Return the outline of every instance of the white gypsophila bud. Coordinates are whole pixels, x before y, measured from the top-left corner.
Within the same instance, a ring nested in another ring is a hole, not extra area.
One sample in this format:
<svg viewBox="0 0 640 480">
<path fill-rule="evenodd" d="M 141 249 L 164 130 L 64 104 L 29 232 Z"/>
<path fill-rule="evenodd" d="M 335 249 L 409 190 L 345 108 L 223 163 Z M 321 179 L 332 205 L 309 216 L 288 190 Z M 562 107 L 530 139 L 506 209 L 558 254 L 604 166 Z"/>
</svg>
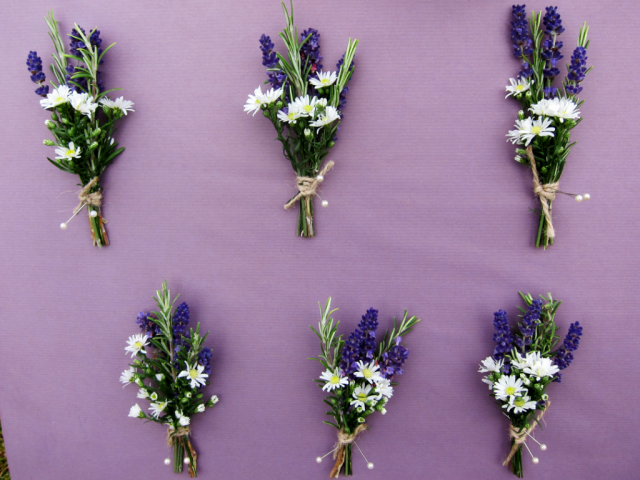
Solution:
<svg viewBox="0 0 640 480">
<path fill-rule="evenodd" d="M 204 404 L 200 404 L 200 406 L 199 404 L 196 410 L 199 413 L 201 413 L 205 411 L 205 406 Z"/>
<path fill-rule="evenodd" d="M 115 140 L 113 137 L 112 137 L 110 141 L 110 145 L 113 145 Z"/>
<path fill-rule="evenodd" d="M 522 110 L 521 109 L 518 113 L 518 118 L 519 120 L 523 120 L 525 116 L 525 112 Z"/>
<path fill-rule="evenodd" d="M 541 398 L 543 399 L 541 400 L 547 401 L 549 397 L 548 394 L 544 393 L 546 394 L 543 394 Z"/>
<path fill-rule="evenodd" d="M 357 423 L 365 423 L 365 419 L 362 417 L 358 417 L 357 421 L 359 422 Z"/>
<path fill-rule="evenodd" d="M 43 140 L 43 144 L 47 146 L 55 146 L 56 144 L 52 141 L 48 139 L 44 139 L 46 140 Z"/>
<path fill-rule="evenodd" d="M 162 381 L 164 378 L 164 374 L 159 374 L 155 375 L 155 376 L 157 380 L 158 381 Z"/>
<path fill-rule="evenodd" d="M 384 408 L 383 407 L 381 411 L 380 409 L 380 413 L 383 415 L 385 415 L 387 412 L 388 411 Z"/>
<path fill-rule="evenodd" d="M 213 405 L 217 404 L 219 400 L 219 398 L 215 395 L 213 395 L 210 400 Z"/>
<path fill-rule="evenodd" d="M 310 137 L 311 135 L 311 130 L 307 128 L 304 129 L 304 134 L 306 137 Z"/>
<path fill-rule="evenodd" d="M 154 401 L 158 399 L 158 396 L 156 392 L 154 392 L 150 395 L 150 399 Z"/>
<path fill-rule="evenodd" d="M 191 392 L 186 392 L 185 395 L 186 398 L 191 398 L 192 395 Z"/>
<path fill-rule="evenodd" d="M 46 121 L 45 119 L 45 124 L 48 129 L 52 129 L 56 127 L 55 123 L 52 121 L 48 119 Z"/>
</svg>

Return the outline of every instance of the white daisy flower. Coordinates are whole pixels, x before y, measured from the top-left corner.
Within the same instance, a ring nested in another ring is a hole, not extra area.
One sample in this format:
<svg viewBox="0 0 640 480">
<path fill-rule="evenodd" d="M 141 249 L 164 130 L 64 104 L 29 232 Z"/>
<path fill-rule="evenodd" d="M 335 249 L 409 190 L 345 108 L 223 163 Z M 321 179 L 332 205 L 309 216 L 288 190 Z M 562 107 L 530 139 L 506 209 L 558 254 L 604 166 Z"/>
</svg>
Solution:
<svg viewBox="0 0 640 480">
<path fill-rule="evenodd" d="M 520 130 L 520 137 L 522 141 L 525 141 L 525 146 L 528 146 L 533 139 L 537 136 L 554 136 L 555 127 L 550 127 L 553 121 L 549 118 L 541 117 L 535 120 L 531 117 L 529 117 L 520 122 L 521 129 Z"/>
<path fill-rule="evenodd" d="M 489 372 L 500 372 L 503 365 L 504 360 L 497 361 L 491 356 L 481 361 L 480 368 L 478 372 L 482 373 Z"/>
<path fill-rule="evenodd" d="M 296 110 L 300 112 L 302 116 L 313 116 L 316 105 L 318 101 L 317 97 L 310 98 L 308 94 L 303 97 L 298 97 L 294 100 L 293 105 Z"/>
<path fill-rule="evenodd" d="M 369 395 L 372 389 L 372 385 L 366 385 L 362 386 L 357 386 L 354 390 L 353 394 L 354 400 L 350 401 L 350 405 L 354 405 L 358 409 L 363 409 L 361 411 L 366 410 L 366 402 L 372 401 L 376 401 L 377 397 L 374 395 Z"/>
<path fill-rule="evenodd" d="M 88 95 L 87 93 L 79 93 L 74 91 L 70 94 L 69 99 L 71 105 L 74 109 L 91 118 L 96 109 L 98 105 L 97 103 L 93 103 L 93 97 Z"/>
<path fill-rule="evenodd" d="M 554 116 L 557 109 L 557 105 L 554 106 L 553 100 L 543 99 L 537 103 L 531 106 L 529 110 L 535 115 L 542 116 Z"/>
<path fill-rule="evenodd" d="M 141 409 L 138 404 L 134 404 L 136 405 L 132 406 L 128 415 L 130 417 L 138 418 L 142 418 L 144 415 Z"/>
<path fill-rule="evenodd" d="M 383 396 L 389 398 L 393 395 L 393 388 L 390 384 L 390 380 L 386 379 L 380 379 L 376 384 L 375 388 L 378 393 Z"/>
<path fill-rule="evenodd" d="M 488 386 L 489 390 L 492 390 L 493 388 L 494 382 L 490 380 L 486 375 L 484 378 L 483 376 L 482 382 L 483 382 L 489 385 Z"/>
<path fill-rule="evenodd" d="M 510 130 L 506 136 L 509 137 L 506 141 L 511 141 L 512 144 L 522 144 L 523 142 L 521 138 L 521 125 L 523 121 L 521 120 L 516 120 L 515 125 L 516 129 L 514 130 Z"/>
<path fill-rule="evenodd" d="M 195 363 L 192 369 L 185 360 L 186 370 L 179 373 L 178 378 L 185 377 L 190 381 L 191 388 L 195 388 L 201 385 L 204 386 L 206 383 L 206 379 L 209 375 L 203 373 L 204 369 L 204 366 L 196 364 Z"/>
<path fill-rule="evenodd" d="M 325 98 L 321 98 L 317 100 L 316 105 L 323 107 L 323 108 L 327 106 L 327 99 Z"/>
<path fill-rule="evenodd" d="M 68 148 L 63 147 L 54 149 L 56 154 L 57 154 L 56 159 L 61 159 L 72 160 L 80 157 L 81 149 L 80 147 L 75 147 L 74 142 L 69 142 Z"/>
<path fill-rule="evenodd" d="M 131 383 L 133 377 L 136 372 L 134 368 L 132 367 L 128 370 L 126 370 L 121 374 L 120 381 L 125 384 L 125 386 Z"/>
<path fill-rule="evenodd" d="M 122 96 L 113 101 L 109 99 L 110 98 L 105 97 L 100 100 L 100 103 L 109 108 L 114 109 L 120 109 L 124 115 L 127 115 L 127 112 L 131 111 L 132 112 L 136 112 L 131 108 L 134 104 L 132 101 L 126 100 Z"/>
<path fill-rule="evenodd" d="M 526 391 L 521 380 L 513 375 L 508 376 L 504 375 L 493 386 L 495 397 L 499 400 L 508 400 L 508 397 L 517 396 L 521 393 Z"/>
<path fill-rule="evenodd" d="M 148 390 L 144 388 L 140 388 L 140 389 L 137 394 L 137 398 L 139 398 L 144 399 L 149 398 L 149 394 Z"/>
<path fill-rule="evenodd" d="M 199 404 L 196 410 L 199 413 L 201 413 L 205 411 L 205 406 L 204 404 L 200 404 L 200 406 Z"/>
<path fill-rule="evenodd" d="M 244 111 L 248 113 L 253 112 L 253 115 L 259 111 L 262 104 L 267 104 L 265 94 L 262 93 L 260 85 L 255 90 L 253 95 L 249 95 L 247 102 L 244 107 Z"/>
<path fill-rule="evenodd" d="M 521 79 L 517 80 L 512 78 L 509 79 L 511 85 L 506 87 L 506 91 L 509 92 L 505 98 L 507 98 L 512 95 L 516 96 L 525 92 L 530 88 L 532 82 L 530 83 L 525 79 Z"/>
<path fill-rule="evenodd" d="M 270 104 L 276 101 L 282 96 L 283 91 L 282 87 L 275 90 L 272 88 L 263 94 L 263 102 L 266 104 Z"/>
<path fill-rule="evenodd" d="M 343 388 L 341 387 L 348 385 L 349 381 L 348 378 L 342 376 L 338 368 L 333 372 L 327 370 L 321 374 L 320 379 L 321 379 L 327 382 L 322 388 L 323 391 L 329 392 L 335 389 Z"/>
<path fill-rule="evenodd" d="M 158 418 L 160 414 L 164 411 L 168 404 L 168 403 L 169 402 L 166 401 L 162 402 L 155 402 L 150 404 L 149 410 L 151 410 L 151 414 L 155 417 Z"/>
<path fill-rule="evenodd" d="M 358 371 L 354 372 L 354 376 L 358 377 L 363 378 L 371 384 L 374 382 L 380 382 L 383 378 L 379 371 L 379 366 L 376 365 L 374 360 L 368 364 L 361 361 L 357 361 L 357 367 Z"/>
<path fill-rule="evenodd" d="M 302 115 L 300 111 L 296 109 L 294 104 L 289 104 L 287 112 L 286 114 L 283 109 L 279 111 L 277 117 L 283 122 L 288 123 L 295 124 Z"/>
<path fill-rule="evenodd" d="M 501 408 L 506 408 L 509 413 L 512 409 L 516 414 L 528 410 L 532 410 L 536 408 L 536 402 L 531 400 L 531 398 L 527 396 L 523 396 L 519 397 L 510 397 L 508 404 L 505 405 Z"/>
<path fill-rule="evenodd" d="M 540 358 L 540 352 L 535 351 L 527 353 L 525 357 L 522 357 L 519 352 L 516 352 L 516 358 L 511 360 L 511 364 L 517 368 L 523 370 L 527 367 L 533 366 Z"/>
<path fill-rule="evenodd" d="M 178 421 L 181 426 L 188 426 L 190 423 L 190 417 L 185 416 L 181 416 Z"/>
<path fill-rule="evenodd" d="M 310 126 L 315 127 L 319 127 L 318 129 L 333 122 L 333 121 L 337 120 L 341 118 L 336 108 L 332 106 L 326 106 L 325 113 L 320 115 L 315 121 L 309 123 Z"/>
<path fill-rule="evenodd" d="M 127 342 L 129 346 L 125 347 L 125 352 L 131 352 L 131 357 L 133 357 L 140 352 L 146 355 L 146 351 L 143 348 L 148 345 L 148 341 L 149 337 L 146 335 L 141 334 L 137 334 L 130 337 Z"/>
<path fill-rule="evenodd" d="M 41 106 L 46 109 L 53 108 L 57 106 L 68 102 L 71 91 L 68 86 L 62 85 L 52 91 L 52 93 L 48 94 L 46 98 L 41 100 L 40 101 Z"/>
<path fill-rule="evenodd" d="M 566 98 L 554 99 L 558 100 L 558 104 L 557 111 L 555 116 L 563 123 L 565 119 L 569 119 L 574 120 L 580 117 L 580 113 L 577 109 L 577 105 L 573 101 Z"/>
<path fill-rule="evenodd" d="M 317 78 L 310 78 L 309 81 L 316 89 L 318 89 L 329 86 L 336 82 L 337 78 L 336 72 L 321 72 L 317 72 Z"/>
<path fill-rule="evenodd" d="M 558 366 L 553 364 L 552 358 L 541 358 L 533 365 L 524 369 L 524 372 L 536 377 L 538 381 L 542 378 L 549 376 L 552 376 L 559 372 Z"/>
</svg>

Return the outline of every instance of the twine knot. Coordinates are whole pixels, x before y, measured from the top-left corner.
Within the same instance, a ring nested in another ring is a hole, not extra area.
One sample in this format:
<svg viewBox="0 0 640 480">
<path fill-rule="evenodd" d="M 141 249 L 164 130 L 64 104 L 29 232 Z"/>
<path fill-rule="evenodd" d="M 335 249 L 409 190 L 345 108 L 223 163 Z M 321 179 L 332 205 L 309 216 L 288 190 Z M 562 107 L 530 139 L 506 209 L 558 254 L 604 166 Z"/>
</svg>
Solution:
<svg viewBox="0 0 640 480">
<path fill-rule="evenodd" d="M 301 197 L 311 197 L 316 195 L 318 186 L 324 179 L 324 175 L 333 167 L 334 163 L 333 161 L 329 161 L 316 177 L 302 177 L 298 176 L 296 179 L 296 186 L 299 192 L 283 207 L 287 210 L 293 206 Z"/>
<path fill-rule="evenodd" d="M 367 429 L 366 424 L 362 423 L 356 428 L 353 433 L 347 434 L 342 428 L 338 432 L 338 441 L 337 441 L 334 449 L 333 458 L 337 460 L 331 472 L 329 478 L 338 478 L 345 459 L 345 446 L 354 443 L 358 435 Z"/>
<path fill-rule="evenodd" d="M 97 207 L 101 207 L 102 197 L 102 192 L 98 190 L 92 193 L 89 191 L 99 182 L 99 178 L 100 177 L 96 176 L 80 190 L 78 196 L 80 203 L 76 210 L 80 208 L 84 205 L 92 205 Z"/>
<path fill-rule="evenodd" d="M 176 430 L 173 426 L 169 426 L 167 433 L 167 442 L 168 446 L 173 446 L 173 442 L 175 438 L 184 436 L 188 436 L 190 433 L 190 427 L 188 426 L 184 427 L 180 427 Z"/>
<path fill-rule="evenodd" d="M 526 153 L 529 159 L 532 170 L 534 187 L 533 190 L 535 195 L 537 195 L 540 201 L 546 220 L 546 235 L 547 241 L 555 237 L 555 231 L 553 227 L 551 213 L 551 202 L 555 199 L 555 195 L 559 188 L 559 182 L 545 184 L 541 184 L 539 178 L 536 166 L 535 158 L 532 149 L 532 145 L 529 145 L 526 149 Z"/>
<path fill-rule="evenodd" d="M 526 442 L 526 437 L 532 433 L 537 425 L 542 419 L 551 402 L 547 401 L 546 405 L 543 410 L 541 410 L 535 420 L 528 429 L 524 427 L 520 428 L 515 427 L 512 423 L 509 427 L 509 436 L 512 441 L 512 446 L 508 456 L 503 463 L 503 466 L 507 466 L 516 452 L 520 449 L 522 444 Z"/>
</svg>

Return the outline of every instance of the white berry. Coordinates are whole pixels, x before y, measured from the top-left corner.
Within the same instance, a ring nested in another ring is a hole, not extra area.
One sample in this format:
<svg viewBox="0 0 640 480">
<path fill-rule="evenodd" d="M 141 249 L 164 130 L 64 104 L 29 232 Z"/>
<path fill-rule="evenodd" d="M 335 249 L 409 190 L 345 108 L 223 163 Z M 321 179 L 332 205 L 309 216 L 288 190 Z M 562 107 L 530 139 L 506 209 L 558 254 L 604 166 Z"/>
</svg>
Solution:
<svg viewBox="0 0 640 480">
<path fill-rule="evenodd" d="M 94 218 L 98 216 L 98 212 L 94 210 L 91 210 L 89 216 L 90 214 L 90 217 Z"/>
<path fill-rule="evenodd" d="M 60 226 L 61 229 L 64 230 L 67 228 L 67 224 L 65 223 L 61 223 Z"/>
<path fill-rule="evenodd" d="M 538 464 L 539 463 L 539 459 L 537 457 L 533 457 L 532 461 L 534 464 Z"/>
<path fill-rule="evenodd" d="M 328 202 L 327 200 L 323 200 L 322 202 L 322 206 L 325 207 L 327 207 L 329 203 Z"/>
<path fill-rule="evenodd" d="M 540 448 L 542 451 L 546 451 L 547 450 L 547 446 L 545 444 L 541 444 L 540 447 Z"/>
<path fill-rule="evenodd" d="M 190 459 L 187 457 L 184 458 L 184 463 L 185 465 L 189 465 L 190 463 Z"/>
<path fill-rule="evenodd" d="M 590 200 L 590 194 L 586 193 L 584 195 L 584 199 L 586 200 Z"/>
<path fill-rule="evenodd" d="M 322 458 L 321 457 L 318 457 L 317 456 L 316 461 L 318 464 L 322 462 Z"/>
<path fill-rule="evenodd" d="M 578 202 L 582 202 L 583 198 L 583 196 L 581 195 L 577 195 L 576 194 L 575 199 Z"/>
<path fill-rule="evenodd" d="M 164 459 L 164 464 L 166 465 L 170 465 L 171 461 L 169 458 L 165 458 L 167 459 Z"/>
<path fill-rule="evenodd" d="M 323 175 L 319 175 L 316 177 L 319 182 L 322 182 L 324 178 Z"/>
<path fill-rule="evenodd" d="M 372 469 L 374 468 L 374 464 L 370 462 L 367 465 L 368 469 Z"/>
</svg>

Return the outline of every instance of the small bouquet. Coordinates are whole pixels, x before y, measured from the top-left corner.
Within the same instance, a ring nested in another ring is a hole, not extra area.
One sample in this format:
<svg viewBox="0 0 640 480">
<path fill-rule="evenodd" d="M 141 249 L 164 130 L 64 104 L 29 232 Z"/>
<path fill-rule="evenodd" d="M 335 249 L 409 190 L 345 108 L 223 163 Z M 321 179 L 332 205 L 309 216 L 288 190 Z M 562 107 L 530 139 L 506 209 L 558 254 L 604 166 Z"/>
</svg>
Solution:
<svg viewBox="0 0 640 480">
<path fill-rule="evenodd" d="M 103 50 L 99 31 L 95 29 L 88 34 L 76 24 L 70 35 L 70 54 L 66 53 L 64 43 L 58 31 L 58 23 L 50 11 L 45 19 L 50 29 L 49 35 L 52 40 L 56 53 L 52 54 L 54 60 L 50 68 L 58 83 L 51 82 L 55 88 L 49 94 L 49 86 L 44 84 L 46 77 L 42 69 L 42 61 L 35 51 L 29 53 L 27 64 L 33 82 L 39 86 L 34 92 L 44 98 L 39 102 L 43 108 L 51 111 L 51 119 L 44 121 L 55 140 L 44 140 L 44 144 L 55 148 L 55 160 L 48 158 L 49 162 L 63 171 L 78 175 L 82 188 L 79 193 L 79 204 L 68 221 L 59 225 L 62 230 L 66 229 L 68 224 L 86 205 L 94 245 L 99 247 L 106 246 L 109 242 L 101 209 L 103 197 L 100 177 L 108 166 L 124 151 L 113 138 L 114 124 L 132 109 L 133 103 L 121 97 L 111 101 L 105 94 L 118 89 L 105 91 L 98 68 L 104 61 L 104 56 L 115 43 Z"/>
<path fill-rule="evenodd" d="M 284 156 L 291 164 L 297 176 L 296 183 L 298 193 L 290 199 L 284 207 L 287 211 L 299 200 L 299 214 L 296 233 L 303 237 L 315 237 L 313 218 L 313 199 L 324 177 L 334 164 L 331 160 L 321 168 L 321 163 L 335 144 L 343 109 L 346 103 L 347 84 L 351 77 L 354 69 L 353 59 L 358 41 L 349 39 L 346 52 L 336 66 L 337 72 L 322 71 L 318 30 L 311 28 L 302 32 L 299 38 L 293 22 L 293 3 L 290 14 L 282 3 L 287 27 L 280 33 L 288 52 L 288 60 L 276 52 L 269 36 L 263 34 L 260 41 L 264 64 L 267 68 L 268 82 L 273 87 L 264 94 L 259 86 L 249 98 L 244 108 L 247 113 L 261 111 L 273 124 L 277 133 L 277 138 L 282 144 Z M 324 199 L 321 204 L 325 207 L 329 204 Z"/>
<path fill-rule="evenodd" d="M 128 416 L 158 423 L 168 427 L 167 440 L 169 447 L 173 448 L 174 472 L 182 473 L 183 463 L 187 466 L 191 478 L 197 477 L 197 455 L 189 439 L 191 419 L 195 414 L 204 412 L 206 407 L 213 407 L 219 400 L 214 394 L 208 401 L 203 400 L 202 390 L 208 383 L 208 378 L 211 373 L 211 349 L 202 346 L 208 334 L 200 335 L 200 324 L 187 331 L 189 320 L 189 307 L 185 302 L 172 309 L 178 297 L 172 299 L 164 281 L 161 292 L 157 290 L 155 300 L 159 311 L 139 313 L 137 321 L 142 333 L 131 336 L 124 350 L 137 358 L 122 374 L 119 380 L 126 385 L 134 383 L 140 388 L 136 397 L 150 400 L 150 414 L 144 413 L 138 403 L 131 408 Z M 163 463 L 170 466 L 171 458 L 166 458 Z"/>
<path fill-rule="evenodd" d="M 540 296 L 547 302 L 543 305 L 542 301 L 520 293 L 528 309 L 519 308 L 522 313 L 519 325 L 519 332 L 512 335 L 505 310 L 500 310 L 494 314 L 494 325 L 496 332 L 493 338 L 497 344 L 492 355 L 481 362 L 479 372 L 488 374 L 482 381 L 487 383 L 496 401 L 510 421 L 509 434 L 511 441 L 511 449 L 503 465 L 507 466 L 511 462 L 513 472 L 518 478 L 523 478 L 522 445 L 526 447 L 532 457 L 534 465 L 540 462 L 534 457 L 526 443 L 527 436 L 540 445 L 541 450 L 545 451 L 547 447 L 536 440 L 531 434 L 551 403 L 545 389 L 552 382 L 561 382 L 561 371 L 569 366 L 573 360 L 573 352 L 578 348 L 583 329 L 578 322 L 572 323 L 562 346 L 555 351 L 551 351 L 559 338 L 555 335 L 556 327 L 554 320 L 555 313 L 562 302 L 553 299 L 549 292 L 548 297 Z"/>
<path fill-rule="evenodd" d="M 576 142 L 570 143 L 570 133 L 582 120 L 579 108 L 583 102 L 577 97 L 583 88 L 581 84 L 587 74 L 593 67 L 586 68 L 589 29 L 586 23 L 581 27 L 576 48 L 567 67 L 568 74 L 559 88 L 553 86 L 554 80 L 560 73 L 557 62 L 564 57 L 561 52 L 564 43 L 557 39 L 564 29 L 556 7 L 547 7 L 545 15 L 533 13 L 528 22 L 524 5 L 514 5 L 511 26 L 511 36 L 515 56 L 522 59 L 522 66 L 516 79 L 510 79 L 511 85 L 506 87 L 507 95 L 519 101 L 522 107 L 515 124 L 515 130 L 508 132 L 509 141 L 525 148 L 517 147 L 515 160 L 531 167 L 533 176 L 534 192 L 541 204 L 540 219 L 536 239 L 536 247 L 552 245 L 555 233 L 552 221 L 552 203 L 557 193 L 569 195 L 579 202 L 591 199 L 589 194 L 579 195 L 559 191 L 559 181 L 571 148 Z"/>
<path fill-rule="evenodd" d="M 352 475 L 352 445 L 354 443 L 367 462 L 368 469 L 374 468 L 373 463 L 368 462 L 355 442 L 358 435 L 367 429 L 366 418 L 376 411 L 384 415 L 386 411 L 386 405 L 393 394 L 393 377 L 403 373 L 403 366 L 410 352 L 402 344 L 402 337 L 411 331 L 420 320 L 414 316 L 408 318 L 406 310 L 399 327 L 394 317 L 394 327 L 390 334 L 386 332 L 376 351 L 375 338 L 378 325 L 378 310 L 369 309 L 354 332 L 344 341 L 341 336 L 335 336 L 340 322 L 335 323 L 330 315 L 338 309 L 330 310 L 331 297 L 324 308 L 320 305 L 321 317 L 317 330 L 311 328 L 321 340 L 321 353 L 318 358 L 311 358 L 320 362 L 325 369 L 318 380 L 313 380 L 329 395 L 323 400 L 331 408 L 327 415 L 332 416 L 335 422 L 323 421 L 338 430 L 338 439 L 332 451 L 325 455 L 333 454 L 335 464 L 330 474 L 330 478 L 337 478 L 342 470 L 345 476 Z M 316 461 L 321 464 L 323 457 L 317 457 Z"/>
</svg>

